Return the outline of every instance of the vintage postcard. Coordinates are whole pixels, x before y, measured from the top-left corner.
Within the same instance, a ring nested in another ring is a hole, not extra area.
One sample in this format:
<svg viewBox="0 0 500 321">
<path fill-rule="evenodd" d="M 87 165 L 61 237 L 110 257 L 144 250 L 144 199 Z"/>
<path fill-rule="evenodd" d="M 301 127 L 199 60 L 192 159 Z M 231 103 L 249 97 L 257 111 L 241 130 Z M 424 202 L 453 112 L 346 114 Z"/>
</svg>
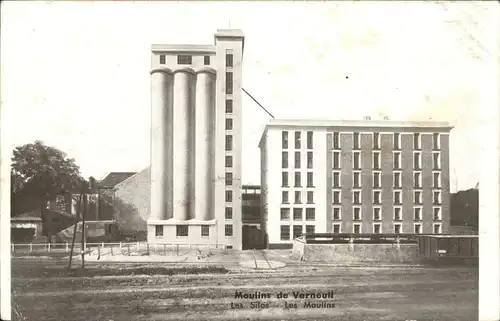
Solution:
<svg viewBox="0 0 500 321">
<path fill-rule="evenodd" d="M 45 321 L 54 320 L 138 321 L 143 320 L 193 320 L 500 321 L 499 155 L 499 5 L 495 2 L 185 2 L 15 1 L 2 4 L 1 89 L 1 320 Z"/>
</svg>

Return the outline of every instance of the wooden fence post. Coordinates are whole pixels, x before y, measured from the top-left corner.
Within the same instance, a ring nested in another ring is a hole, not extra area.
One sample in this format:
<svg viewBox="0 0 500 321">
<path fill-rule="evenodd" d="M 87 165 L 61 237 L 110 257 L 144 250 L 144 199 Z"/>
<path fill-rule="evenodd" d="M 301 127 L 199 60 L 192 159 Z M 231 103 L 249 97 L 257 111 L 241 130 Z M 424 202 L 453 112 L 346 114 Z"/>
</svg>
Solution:
<svg viewBox="0 0 500 321">
<path fill-rule="evenodd" d="M 33 245 L 34 244 L 30 243 L 30 253 L 32 253 L 33 249 Z"/>
</svg>

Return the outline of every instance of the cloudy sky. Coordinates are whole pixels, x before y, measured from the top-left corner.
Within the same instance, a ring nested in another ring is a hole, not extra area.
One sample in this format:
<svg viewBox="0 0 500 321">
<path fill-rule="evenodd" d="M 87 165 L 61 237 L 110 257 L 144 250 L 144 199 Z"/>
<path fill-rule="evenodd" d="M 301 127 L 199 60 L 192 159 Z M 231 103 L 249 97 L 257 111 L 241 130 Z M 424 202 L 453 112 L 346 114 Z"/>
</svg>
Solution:
<svg viewBox="0 0 500 321">
<path fill-rule="evenodd" d="M 3 115 L 2 124 L 9 134 L 9 142 L 14 146 L 39 140 L 62 150 L 75 159 L 84 175 L 100 178 L 110 171 L 137 171 L 149 165 L 150 74 L 150 44 L 155 43 L 212 44 L 214 32 L 219 28 L 240 28 L 245 35 L 243 86 L 278 118 L 360 119 L 364 116 L 388 115 L 391 119 L 404 120 L 430 119 L 450 121 L 456 126 L 451 135 L 451 163 L 452 190 L 473 187 L 479 179 L 478 157 L 480 135 L 478 128 L 490 121 L 480 108 L 488 103 L 485 94 L 485 73 L 493 68 L 491 57 L 498 57 L 498 43 L 494 43 L 493 15 L 499 11 L 486 10 L 486 4 L 472 3 L 439 4 L 410 2 L 251 3 L 107 2 L 7 2 L 2 5 L 1 83 Z M 244 184 L 259 184 L 259 150 L 257 146 L 262 131 L 269 118 L 253 101 L 243 96 L 243 148 Z"/>
</svg>

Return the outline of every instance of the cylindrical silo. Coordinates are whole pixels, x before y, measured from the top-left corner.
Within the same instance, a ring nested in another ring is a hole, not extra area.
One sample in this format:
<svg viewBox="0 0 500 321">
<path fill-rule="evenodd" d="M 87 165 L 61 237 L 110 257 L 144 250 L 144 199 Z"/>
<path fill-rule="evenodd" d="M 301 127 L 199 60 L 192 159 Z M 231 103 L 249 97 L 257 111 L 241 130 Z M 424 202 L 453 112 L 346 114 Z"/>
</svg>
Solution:
<svg viewBox="0 0 500 321">
<path fill-rule="evenodd" d="M 173 75 L 171 70 L 166 68 L 158 68 L 151 71 L 151 155 L 150 163 L 151 169 L 151 175 L 150 220 L 163 220 L 168 219 L 168 211 L 169 207 L 168 202 L 172 187 L 171 173 L 172 155 L 171 143 L 172 137 L 172 119 L 171 115 L 173 98 L 172 96 L 173 82 Z"/>
<path fill-rule="evenodd" d="M 182 221 L 189 219 L 191 191 L 193 182 L 189 179 L 193 171 L 191 157 L 192 147 L 192 136 L 191 131 L 194 130 L 190 117 L 193 107 L 193 99 L 192 95 L 194 83 L 194 71 L 189 68 L 182 68 L 174 71 L 174 83 L 173 114 L 173 131 L 174 135 L 173 140 L 173 218 Z"/>
<path fill-rule="evenodd" d="M 195 143 L 196 147 L 195 174 L 195 218 L 198 220 L 208 220 L 213 219 L 214 204 L 215 158 L 214 152 L 215 126 L 215 91 L 216 73 L 214 69 L 209 68 L 205 68 L 197 71 L 196 96 L 196 103 L 195 134 L 196 139 Z"/>
</svg>

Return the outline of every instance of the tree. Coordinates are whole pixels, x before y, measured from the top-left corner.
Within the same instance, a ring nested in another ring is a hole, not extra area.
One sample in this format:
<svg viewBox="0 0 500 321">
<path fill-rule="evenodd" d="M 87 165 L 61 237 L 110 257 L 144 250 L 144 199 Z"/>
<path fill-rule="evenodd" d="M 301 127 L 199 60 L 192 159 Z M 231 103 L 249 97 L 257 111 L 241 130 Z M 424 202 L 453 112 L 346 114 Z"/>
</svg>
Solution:
<svg viewBox="0 0 500 321">
<path fill-rule="evenodd" d="M 13 199 L 29 199 L 33 201 L 39 209 L 42 221 L 43 233 L 50 241 L 51 235 L 51 218 L 47 217 L 46 206 L 48 201 L 55 200 L 56 196 L 74 192 L 79 192 L 83 187 L 87 185 L 85 181 L 80 175 L 79 168 L 71 158 L 67 158 L 65 153 L 56 148 L 44 145 L 42 141 L 35 141 L 34 143 L 16 147 L 13 152 L 11 171 L 12 187 L 12 195 Z"/>
</svg>

